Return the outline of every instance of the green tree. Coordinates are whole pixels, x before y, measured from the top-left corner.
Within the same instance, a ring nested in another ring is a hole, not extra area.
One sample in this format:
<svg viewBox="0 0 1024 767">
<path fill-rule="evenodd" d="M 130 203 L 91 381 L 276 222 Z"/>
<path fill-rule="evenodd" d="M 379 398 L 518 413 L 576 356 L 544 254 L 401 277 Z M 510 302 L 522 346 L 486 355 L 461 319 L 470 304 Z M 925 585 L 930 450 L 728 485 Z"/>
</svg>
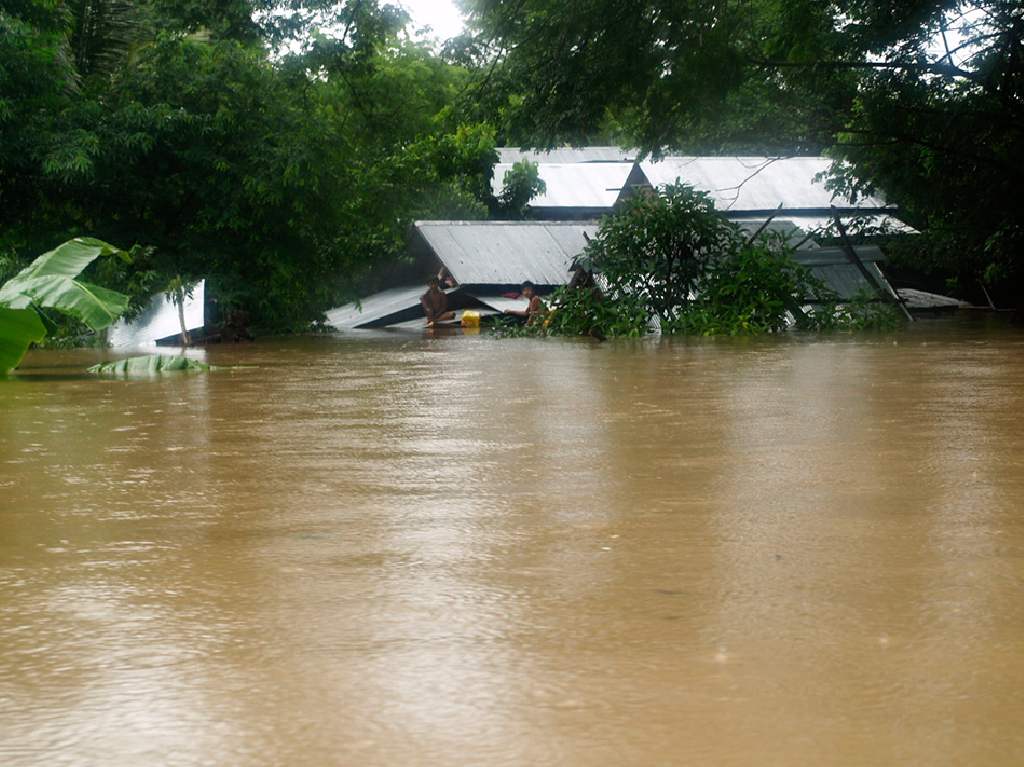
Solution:
<svg viewBox="0 0 1024 767">
<path fill-rule="evenodd" d="M 553 311 L 543 324 L 532 323 L 517 331 L 526 334 L 588 335 L 596 337 L 644 335 L 655 323 L 663 334 L 704 335 L 752 335 L 781 332 L 791 327 L 808 330 L 831 330 L 891 326 L 900 321 L 893 308 L 874 299 L 843 302 L 794 260 L 792 246 L 781 233 L 759 232 L 752 237 L 719 215 L 706 194 L 681 184 L 668 186 L 655 194 L 639 194 L 628 199 L 620 212 L 602 219 L 598 232 L 587 244 L 584 263 L 599 274 L 603 289 L 587 280 L 559 290 L 552 299 Z"/>
<path fill-rule="evenodd" d="M 828 151 L 852 163 L 853 173 L 837 179 L 847 190 L 883 189 L 915 226 L 933 233 L 916 249 L 925 260 L 955 273 L 963 283 L 985 276 L 1019 301 L 1024 298 L 1024 269 L 1020 262 L 1021 220 L 1014 193 L 1024 180 L 1024 7 L 1016 0 L 906 0 L 864 0 L 843 4 L 804 0 L 752 0 L 743 3 L 666 0 L 585 0 L 570 4 L 549 0 L 469 0 L 478 45 L 489 57 L 479 82 L 506 89 L 491 101 L 510 105 L 502 127 L 511 141 L 539 146 L 587 140 L 599 125 L 609 126 L 622 141 L 648 151 L 749 152 L 790 155 Z"/>
<path fill-rule="evenodd" d="M 647 307 L 651 317 L 656 317 L 666 326 L 671 325 L 692 300 L 701 278 L 711 261 L 733 250 L 739 238 L 739 230 L 715 212 L 714 204 L 709 196 L 684 185 L 671 185 L 654 194 L 639 194 L 629 197 L 621 213 L 604 219 L 598 232 L 588 245 L 587 256 L 594 268 L 604 276 L 611 299 L 628 296 L 639 300 Z"/>
<path fill-rule="evenodd" d="M 503 179 L 503 188 L 497 200 L 499 215 L 506 218 L 519 219 L 527 218 L 529 211 L 529 203 L 538 195 L 546 193 L 546 183 L 540 178 L 538 165 L 528 160 L 521 160 L 514 163 L 510 169 L 505 172 Z"/>
<path fill-rule="evenodd" d="M 139 256 L 129 267 L 109 267 L 112 284 L 133 295 L 158 290 L 176 276 L 187 282 L 209 277 L 210 293 L 224 309 L 243 308 L 258 327 L 275 331 L 302 328 L 343 299 L 373 266 L 401 255 L 411 220 L 436 215 L 485 216 L 495 135 L 485 124 L 460 121 L 449 106 L 468 82 L 468 73 L 404 36 L 405 13 L 374 1 L 310 2 L 159 0 L 129 4 L 113 0 L 74 3 L 47 15 L 46 3 L 21 0 L 20 12 L 0 16 L 20 37 L 3 39 L 18 67 L 0 69 L 16 118 L 0 122 L 5 140 L 0 156 L 0 255 L 15 268 L 13 255 L 30 252 L 55 238 L 91 233 L 116 242 L 137 243 Z M 42 73 L 50 85 L 34 95 L 30 83 Z"/>
</svg>

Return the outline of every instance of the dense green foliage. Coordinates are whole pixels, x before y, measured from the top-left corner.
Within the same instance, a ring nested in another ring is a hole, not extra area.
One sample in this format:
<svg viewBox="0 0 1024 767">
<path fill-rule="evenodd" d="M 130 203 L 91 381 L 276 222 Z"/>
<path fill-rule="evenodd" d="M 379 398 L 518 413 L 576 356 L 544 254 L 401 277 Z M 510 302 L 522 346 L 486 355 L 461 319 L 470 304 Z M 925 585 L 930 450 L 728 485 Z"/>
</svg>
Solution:
<svg viewBox="0 0 1024 767">
<path fill-rule="evenodd" d="M 605 279 L 610 297 L 633 296 L 641 300 L 651 314 L 667 326 L 673 323 L 679 311 L 688 304 L 711 260 L 731 251 L 739 236 L 737 228 L 715 213 L 714 203 L 709 196 L 684 185 L 671 185 L 655 194 L 632 195 L 619 215 L 606 218 L 586 251 L 589 260 Z"/>
<path fill-rule="evenodd" d="M 46 330 L 39 315 L 33 309 L 13 309 L 0 305 L 0 375 L 4 375 L 19 364 L 31 344 L 40 342 L 45 338 Z"/>
<path fill-rule="evenodd" d="M 851 162 L 852 171 L 839 177 L 837 186 L 858 193 L 878 186 L 926 236 L 901 245 L 896 255 L 923 270 L 941 271 L 956 277 L 962 291 L 981 277 L 1017 302 L 1024 298 L 1023 229 L 1016 191 L 1024 182 L 1024 6 L 1017 0 L 862 0 L 848 4 L 805 0 L 722 2 L 587 0 L 567 4 L 558 0 L 471 0 L 468 4 L 478 33 L 473 51 L 480 60 L 489 58 L 498 75 L 488 74 L 489 102 L 501 106 L 502 129 L 510 142 L 544 146 L 565 142 L 620 141 L 654 152 L 671 149 L 692 153 L 816 154 L 824 150 Z"/>
<path fill-rule="evenodd" d="M 81 238 L 69 241 L 39 257 L 0 287 L 0 374 L 17 366 L 30 344 L 42 341 L 46 334 L 46 326 L 54 324 L 50 310 L 64 315 L 94 331 L 102 330 L 115 322 L 128 307 L 129 296 L 79 279 L 81 273 L 99 258 L 128 258 L 127 254 L 104 242 L 94 239 Z"/>
<path fill-rule="evenodd" d="M 374 265 L 401 256 L 409 223 L 417 217 L 484 217 L 487 213 L 494 134 L 486 125 L 459 123 L 449 107 L 469 76 L 403 35 L 404 13 L 368 0 L 340 3 L 200 2 L 196 0 L 62 2 L 19 0 L 0 11 L 0 254 L 11 265 L 63 238 L 87 233 L 141 247 L 131 268 L 110 274 L 112 285 L 134 296 L 161 290 L 177 275 L 188 281 L 205 277 L 223 310 L 242 307 L 258 326 L 270 329 L 301 328 L 344 297 Z"/>
<path fill-rule="evenodd" d="M 515 331 L 527 335 L 640 336 L 657 326 L 664 335 L 754 335 L 780 332 L 790 327 L 808 330 L 831 330 L 894 326 L 900 319 L 894 308 L 869 295 L 852 302 L 841 301 L 792 258 L 792 247 L 780 233 L 757 233 L 753 236 L 718 215 L 709 196 L 684 185 L 670 185 L 657 194 L 634 195 L 616 215 L 605 218 L 586 250 L 585 263 L 600 275 L 603 291 L 595 285 L 562 288 L 552 298 L 552 310 L 544 322 L 529 323 Z"/>
<path fill-rule="evenodd" d="M 528 217 L 530 201 L 546 191 L 546 183 L 540 178 L 538 165 L 528 160 L 520 160 L 512 165 L 510 169 L 504 173 L 502 191 L 497 200 L 498 206 L 497 213 L 504 218 L 521 219 Z"/>
<path fill-rule="evenodd" d="M 966 296 L 983 280 L 999 298 L 1024 298 L 1023 229 L 1015 192 L 1024 180 L 1024 8 L 1012 0 L 864 0 L 846 5 L 808 0 L 689 1 L 669 0 L 466 0 L 471 33 L 447 43 L 441 53 L 407 36 L 405 12 L 380 0 L 6 0 L 0 8 L 0 280 L 12 276 L 35 254 L 69 238 L 90 235 L 130 246 L 131 260 L 106 259 L 93 268 L 96 280 L 130 297 L 129 314 L 177 279 L 187 284 L 204 277 L 222 319 L 238 310 L 259 330 L 303 329 L 360 287 L 372 289 L 375 267 L 403 259 L 409 226 L 416 218 L 524 217 L 543 183 L 529 164 L 511 169 L 498 201 L 490 196 L 495 143 L 546 146 L 563 142 L 617 141 L 655 152 L 804 154 L 825 151 L 849 162 L 832 183 L 853 195 L 881 188 L 925 236 L 892 244 L 894 261 L 940 282 L 947 277 Z M 672 292 L 692 286 L 684 277 L 664 287 Z"/>
</svg>

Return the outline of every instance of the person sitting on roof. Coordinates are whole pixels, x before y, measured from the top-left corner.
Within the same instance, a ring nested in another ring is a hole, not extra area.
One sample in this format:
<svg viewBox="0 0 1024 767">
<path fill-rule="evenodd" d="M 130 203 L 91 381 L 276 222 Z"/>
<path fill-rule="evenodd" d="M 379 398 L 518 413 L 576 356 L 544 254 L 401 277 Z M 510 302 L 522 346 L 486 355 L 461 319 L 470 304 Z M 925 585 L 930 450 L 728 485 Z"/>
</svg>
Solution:
<svg viewBox="0 0 1024 767">
<path fill-rule="evenodd" d="M 426 317 L 427 327 L 432 326 L 436 323 L 453 320 L 456 312 L 448 310 L 447 296 L 440 288 L 438 277 L 430 277 L 427 292 L 422 295 L 420 300 Z"/>
<path fill-rule="evenodd" d="M 442 265 L 438 273 L 438 279 L 442 288 L 451 288 L 458 287 L 458 283 L 447 267 Z"/>
<path fill-rule="evenodd" d="M 525 310 L 506 310 L 506 314 L 525 318 L 528 323 L 532 323 L 541 319 L 547 314 L 547 307 L 541 299 L 536 293 L 534 284 L 530 281 L 526 281 L 522 284 L 520 297 L 530 300 L 528 306 Z"/>
<path fill-rule="evenodd" d="M 572 276 L 567 286 L 567 290 L 576 290 L 585 289 L 590 291 L 595 301 L 599 302 L 603 300 L 604 296 L 593 275 L 578 259 L 574 259 L 570 269 Z"/>
</svg>

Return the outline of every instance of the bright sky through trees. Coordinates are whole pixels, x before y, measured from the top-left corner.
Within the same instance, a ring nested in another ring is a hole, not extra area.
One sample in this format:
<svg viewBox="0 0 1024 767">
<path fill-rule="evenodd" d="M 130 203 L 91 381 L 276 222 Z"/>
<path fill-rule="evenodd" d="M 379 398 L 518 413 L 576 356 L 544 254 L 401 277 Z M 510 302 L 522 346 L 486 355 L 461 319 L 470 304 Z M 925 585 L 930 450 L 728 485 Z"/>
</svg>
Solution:
<svg viewBox="0 0 1024 767">
<path fill-rule="evenodd" d="M 453 0 L 400 0 L 400 4 L 410 13 L 415 28 L 426 26 L 432 27 L 434 36 L 442 41 L 460 34 L 463 30 L 464 26 L 462 17 Z"/>
</svg>

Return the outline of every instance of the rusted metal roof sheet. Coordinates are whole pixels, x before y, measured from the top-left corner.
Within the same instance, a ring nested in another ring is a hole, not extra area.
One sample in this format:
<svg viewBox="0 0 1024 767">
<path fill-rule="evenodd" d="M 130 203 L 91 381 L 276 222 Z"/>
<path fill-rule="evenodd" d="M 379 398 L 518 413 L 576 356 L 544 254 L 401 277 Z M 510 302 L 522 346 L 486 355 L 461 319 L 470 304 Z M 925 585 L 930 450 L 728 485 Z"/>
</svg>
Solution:
<svg viewBox="0 0 1024 767">
<path fill-rule="evenodd" d="M 877 209 L 886 207 L 885 201 L 877 197 L 862 198 L 855 204 L 840 197 L 834 198 L 833 192 L 825 188 L 824 182 L 815 180 L 816 175 L 829 169 L 832 162 L 829 158 L 817 157 L 776 158 L 770 157 L 669 157 L 661 160 L 641 162 L 641 169 L 653 186 L 662 186 L 680 181 L 709 194 L 715 201 L 717 209 L 724 213 L 747 211 L 772 211 L 782 206 L 783 211 L 812 210 L 827 210 L 832 206 L 845 209 Z"/>
<path fill-rule="evenodd" d="M 499 163 L 509 164 L 526 159 L 536 163 L 582 163 L 605 162 L 635 162 L 639 153 L 635 150 L 627 150 L 620 147 L 610 146 L 593 146 L 589 147 L 562 147 L 550 150 L 525 150 L 514 147 L 498 147 Z"/>
<path fill-rule="evenodd" d="M 594 236 L 598 224 L 591 222 L 510 221 L 418 221 L 415 225 L 417 231 L 438 258 L 461 285 L 518 285 L 527 279 L 538 285 L 549 286 L 566 284 L 571 261 L 586 247 L 585 235 Z"/>
<path fill-rule="evenodd" d="M 534 208 L 566 208 L 611 209 L 615 204 L 635 164 L 626 162 L 609 162 L 605 163 L 542 163 L 538 165 L 539 178 L 546 184 L 546 191 L 532 199 L 529 204 Z M 496 164 L 492 181 L 492 192 L 497 197 L 503 191 L 505 174 L 512 168 L 512 164 Z"/>
</svg>

